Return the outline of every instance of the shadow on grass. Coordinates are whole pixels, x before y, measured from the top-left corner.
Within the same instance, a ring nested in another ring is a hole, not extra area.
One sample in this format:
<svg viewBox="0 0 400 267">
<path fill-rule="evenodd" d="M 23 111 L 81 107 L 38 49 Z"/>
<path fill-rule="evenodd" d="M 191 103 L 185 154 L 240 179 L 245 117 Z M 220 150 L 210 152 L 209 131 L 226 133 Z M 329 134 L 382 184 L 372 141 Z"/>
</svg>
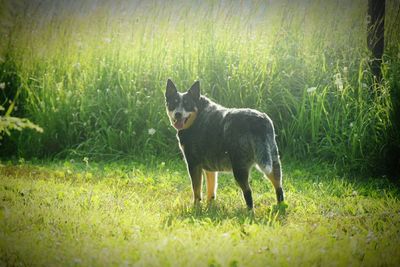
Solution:
<svg viewBox="0 0 400 267">
<path fill-rule="evenodd" d="M 249 210 L 246 208 L 235 206 L 229 206 L 219 203 L 215 203 L 211 205 L 197 206 L 180 204 L 172 209 L 169 213 L 170 215 L 165 218 L 165 226 L 170 226 L 179 221 L 185 223 L 204 225 L 208 224 L 217 225 L 226 222 L 241 224 L 257 224 L 273 226 L 274 224 L 284 225 L 288 215 L 287 205 L 285 203 L 277 205 L 259 207 L 254 210 Z"/>
</svg>

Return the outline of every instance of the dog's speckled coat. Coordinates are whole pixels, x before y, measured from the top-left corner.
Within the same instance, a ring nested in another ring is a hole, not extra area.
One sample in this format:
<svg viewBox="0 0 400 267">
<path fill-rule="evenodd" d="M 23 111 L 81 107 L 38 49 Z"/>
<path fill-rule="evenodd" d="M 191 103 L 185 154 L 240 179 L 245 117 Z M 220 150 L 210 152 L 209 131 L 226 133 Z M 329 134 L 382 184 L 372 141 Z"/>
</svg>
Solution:
<svg viewBox="0 0 400 267">
<path fill-rule="evenodd" d="M 208 200 L 214 199 L 216 194 L 217 171 L 232 171 L 237 182 L 241 188 L 248 208 L 253 209 L 252 192 L 249 183 L 249 174 L 251 167 L 255 165 L 270 179 L 274 186 L 278 203 L 284 201 L 281 167 L 277 145 L 275 139 L 275 133 L 272 120 L 265 114 L 253 109 L 242 109 L 226 108 L 213 102 L 200 94 L 199 82 L 195 83 L 186 93 L 178 93 L 173 82 L 168 79 L 166 93 L 166 103 L 169 116 L 171 121 L 174 126 L 183 124 L 183 128 L 178 129 L 177 137 L 184 155 L 192 182 L 195 203 L 201 200 L 202 171 L 206 171 L 207 182 Z M 176 123 L 176 114 L 175 110 L 183 111 L 188 117 L 179 118 L 182 124 Z"/>
</svg>

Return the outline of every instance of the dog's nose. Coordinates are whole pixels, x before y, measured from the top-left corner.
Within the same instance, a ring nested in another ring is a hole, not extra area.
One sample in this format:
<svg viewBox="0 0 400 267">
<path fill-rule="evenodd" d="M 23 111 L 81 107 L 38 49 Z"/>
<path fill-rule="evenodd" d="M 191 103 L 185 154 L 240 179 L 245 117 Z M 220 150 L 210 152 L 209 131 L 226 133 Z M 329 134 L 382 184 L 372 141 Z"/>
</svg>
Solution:
<svg viewBox="0 0 400 267">
<path fill-rule="evenodd" d="M 182 113 L 178 112 L 175 113 L 175 118 L 176 120 L 180 120 L 182 117 Z"/>
</svg>

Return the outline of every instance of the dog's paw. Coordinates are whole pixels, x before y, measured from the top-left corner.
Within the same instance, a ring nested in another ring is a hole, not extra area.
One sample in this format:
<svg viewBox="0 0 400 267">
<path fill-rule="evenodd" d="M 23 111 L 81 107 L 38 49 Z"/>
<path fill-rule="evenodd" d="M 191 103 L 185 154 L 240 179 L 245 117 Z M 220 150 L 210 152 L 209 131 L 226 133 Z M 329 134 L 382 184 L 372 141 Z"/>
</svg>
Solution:
<svg viewBox="0 0 400 267">
<path fill-rule="evenodd" d="M 283 201 L 279 203 L 272 206 L 273 211 L 278 212 L 281 214 L 285 214 L 287 207 L 288 209 L 288 204 L 287 204 Z"/>
<path fill-rule="evenodd" d="M 197 214 L 201 213 L 202 211 L 202 205 L 201 201 L 195 201 L 193 204 L 193 211 Z"/>
<path fill-rule="evenodd" d="M 207 201 L 207 209 L 210 210 L 215 210 L 217 208 L 217 204 L 215 200 L 211 200 Z"/>
<path fill-rule="evenodd" d="M 247 209 L 247 212 L 249 217 L 254 219 L 254 218 L 256 214 L 256 212 L 254 208 L 250 209 Z"/>
</svg>

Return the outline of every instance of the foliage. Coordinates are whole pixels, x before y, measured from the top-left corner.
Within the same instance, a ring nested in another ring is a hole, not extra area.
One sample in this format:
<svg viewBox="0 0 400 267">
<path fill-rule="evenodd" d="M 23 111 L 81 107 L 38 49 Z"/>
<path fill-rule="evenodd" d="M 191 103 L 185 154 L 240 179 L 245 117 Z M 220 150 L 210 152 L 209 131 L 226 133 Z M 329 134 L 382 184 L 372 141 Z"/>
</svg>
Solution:
<svg viewBox="0 0 400 267">
<path fill-rule="evenodd" d="M 274 208 L 275 195 L 269 181 L 262 179 L 258 173 L 253 173 L 252 187 L 254 191 L 256 211 L 254 217 L 247 213 L 240 189 L 235 185 L 232 175 L 222 174 L 219 180 L 219 188 L 216 205 L 209 207 L 204 203 L 201 209 L 193 209 L 191 205 L 191 188 L 182 161 L 148 165 L 132 164 L 94 164 L 87 158 L 80 162 L 48 163 L 44 165 L 33 165 L 22 160 L 16 165 L 8 163 L 0 167 L 0 264 L 7 266 L 62 266 L 66 265 L 93 266 L 119 266 L 123 265 L 158 266 L 359 266 L 397 266 L 400 260 L 400 238 L 398 231 L 400 224 L 399 189 L 382 179 L 354 179 L 338 176 L 334 166 L 322 165 L 312 167 L 306 163 L 290 164 L 284 161 L 287 209 L 283 213 Z"/>
<path fill-rule="evenodd" d="M 116 1 L 107 3 L 59 1 L 42 3 L 31 1 L 13 17 L 9 37 L 8 56 L 2 66 L 2 73 L 9 73 L 8 66 L 14 66 L 22 90 L 20 100 L 27 116 L 46 129 L 39 139 L 34 132 L 24 132 L 10 139 L 17 143 L 17 153 L 25 157 L 40 156 L 87 156 L 100 159 L 130 155 L 140 158 L 144 155 L 162 154 L 168 157 L 177 155 L 178 151 L 175 138 L 165 113 L 163 94 L 167 78 L 172 78 L 181 90 L 188 88 L 194 80 L 200 79 L 202 92 L 218 102 L 229 107 L 253 107 L 268 113 L 275 123 L 282 155 L 294 158 L 322 159 L 347 165 L 356 170 L 375 170 L 385 164 L 388 147 L 400 144 L 393 123 L 396 119 L 392 96 L 398 87 L 399 71 L 398 42 L 388 41 L 389 47 L 383 67 L 383 84 L 374 84 L 369 67 L 369 52 L 366 46 L 366 28 L 365 17 L 367 6 L 365 1 L 314 1 L 216 1 L 191 2 L 164 1 Z M 395 32 L 394 14 L 388 12 L 391 37 Z"/>
<path fill-rule="evenodd" d="M 16 130 L 20 131 L 25 128 L 36 130 L 38 132 L 43 132 L 42 128 L 29 121 L 28 119 L 24 118 L 11 117 L 11 116 L 6 115 L 4 116 L 0 116 L 0 140 L 1 140 L 4 134 L 10 135 L 11 134 L 10 130 Z M 0 111 L 4 111 L 4 109 L 0 104 Z"/>
<path fill-rule="evenodd" d="M 0 139 L 2 139 L 3 134 L 11 135 L 10 131 L 12 130 L 16 130 L 20 131 L 25 128 L 36 130 L 38 132 L 43 132 L 42 128 L 34 124 L 27 119 L 8 116 L 0 116 Z"/>
</svg>

